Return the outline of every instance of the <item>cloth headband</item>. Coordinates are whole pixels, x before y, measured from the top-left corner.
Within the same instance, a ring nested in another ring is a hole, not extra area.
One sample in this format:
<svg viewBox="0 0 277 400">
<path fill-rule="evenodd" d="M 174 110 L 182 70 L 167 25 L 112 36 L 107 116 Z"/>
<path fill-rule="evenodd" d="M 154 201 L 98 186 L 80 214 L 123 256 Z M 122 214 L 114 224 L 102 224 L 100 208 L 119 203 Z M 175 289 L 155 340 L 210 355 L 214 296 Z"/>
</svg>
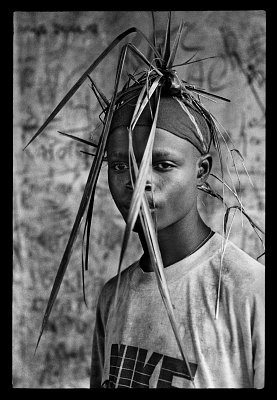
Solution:
<svg viewBox="0 0 277 400">
<path fill-rule="evenodd" d="M 211 132 L 203 116 L 199 112 L 194 109 L 187 103 L 185 103 L 176 97 L 161 97 L 157 121 L 157 128 L 161 128 L 175 135 L 187 140 L 195 146 L 199 150 L 202 155 L 207 153 L 209 150 L 211 139 Z M 134 112 L 137 99 L 137 96 L 127 102 L 115 111 L 111 125 L 110 132 L 121 126 L 129 126 Z M 139 118 L 136 125 L 141 126 L 152 126 L 152 120 L 149 103 L 148 103 Z"/>
</svg>

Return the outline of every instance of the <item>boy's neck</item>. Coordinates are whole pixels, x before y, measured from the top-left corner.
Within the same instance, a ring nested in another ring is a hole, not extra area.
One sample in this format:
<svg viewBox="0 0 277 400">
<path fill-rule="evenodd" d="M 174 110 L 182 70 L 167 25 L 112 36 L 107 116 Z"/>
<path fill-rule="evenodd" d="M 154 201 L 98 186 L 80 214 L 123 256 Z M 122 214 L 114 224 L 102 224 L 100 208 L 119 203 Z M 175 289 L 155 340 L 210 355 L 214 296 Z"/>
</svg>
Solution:
<svg viewBox="0 0 277 400">
<path fill-rule="evenodd" d="M 201 244 L 208 236 L 211 230 L 203 221 L 197 211 L 196 218 L 193 218 L 193 222 L 185 221 L 182 220 L 171 226 L 163 230 L 158 232 L 158 240 L 164 267 L 167 267 L 181 260 L 196 251 Z M 145 240 L 143 234 L 139 234 L 144 251 L 144 253 L 140 261 L 141 267 L 145 272 L 153 271 L 150 258 Z"/>
</svg>

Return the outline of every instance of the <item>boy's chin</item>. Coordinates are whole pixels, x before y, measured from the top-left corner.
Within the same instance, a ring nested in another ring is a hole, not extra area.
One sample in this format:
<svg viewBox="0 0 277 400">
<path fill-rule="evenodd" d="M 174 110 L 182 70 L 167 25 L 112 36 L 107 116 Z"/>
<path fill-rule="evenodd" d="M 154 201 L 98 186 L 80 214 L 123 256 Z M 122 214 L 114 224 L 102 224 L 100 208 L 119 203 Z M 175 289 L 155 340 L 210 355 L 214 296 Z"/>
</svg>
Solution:
<svg viewBox="0 0 277 400">
<path fill-rule="evenodd" d="M 139 234 L 139 233 L 143 233 L 143 230 L 141 222 L 139 215 L 135 223 L 132 231 Z M 122 213 L 123 218 L 125 221 L 126 224 L 127 222 L 127 216 Z"/>
<path fill-rule="evenodd" d="M 138 233 L 142 233 L 143 231 L 142 225 L 139 217 L 136 221 L 135 226 L 134 224 L 133 232 Z"/>
<path fill-rule="evenodd" d="M 135 226 L 134 224 L 133 232 L 138 233 L 138 234 L 143 233 L 143 229 L 140 218 L 139 217 L 136 221 Z"/>
</svg>

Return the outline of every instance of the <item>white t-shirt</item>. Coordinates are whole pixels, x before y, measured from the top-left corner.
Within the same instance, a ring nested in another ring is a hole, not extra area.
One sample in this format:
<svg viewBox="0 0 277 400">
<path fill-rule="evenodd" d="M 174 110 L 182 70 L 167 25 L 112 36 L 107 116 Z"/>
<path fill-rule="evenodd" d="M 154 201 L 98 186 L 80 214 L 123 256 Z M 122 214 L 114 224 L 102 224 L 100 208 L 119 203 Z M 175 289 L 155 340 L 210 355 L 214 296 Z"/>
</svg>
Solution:
<svg viewBox="0 0 277 400">
<path fill-rule="evenodd" d="M 216 298 L 218 285 L 222 237 L 216 232 L 199 250 L 186 258 L 164 269 L 169 291 L 178 325 L 179 332 L 195 383 L 195 388 L 262 388 L 264 383 L 264 266 L 229 241 L 224 255 L 218 318 L 215 319 Z M 117 277 L 113 278 L 104 285 L 98 303 L 92 353 L 91 387 L 97 387 L 186 388 L 193 387 L 179 349 L 164 305 L 158 288 L 154 272 L 144 272 L 137 261 L 121 274 L 118 307 L 116 318 L 112 317 L 110 310 L 114 295 Z"/>
</svg>

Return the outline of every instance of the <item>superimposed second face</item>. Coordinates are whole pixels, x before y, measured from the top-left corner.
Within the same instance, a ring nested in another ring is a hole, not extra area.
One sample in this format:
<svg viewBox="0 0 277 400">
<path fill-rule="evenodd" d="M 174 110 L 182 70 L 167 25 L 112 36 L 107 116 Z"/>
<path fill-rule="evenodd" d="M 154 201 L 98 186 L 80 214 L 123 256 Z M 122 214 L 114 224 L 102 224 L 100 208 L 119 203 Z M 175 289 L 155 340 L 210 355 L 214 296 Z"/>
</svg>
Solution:
<svg viewBox="0 0 277 400">
<path fill-rule="evenodd" d="M 152 168 L 150 168 L 146 184 L 146 193 L 150 206 L 154 211 L 156 215 L 157 225 L 158 230 L 163 229 L 187 217 L 189 213 L 194 212 L 197 206 L 197 160 L 200 154 L 196 148 L 189 142 L 163 129 L 157 128 L 155 134 L 152 157 Z M 133 191 L 131 181 L 129 164 L 128 159 L 128 131 L 126 127 L 118 127 L 110 135 L 107 146 L 108 168 L 108 180 L 111 193 L 117 207 L 126 222 Z M 149 135 L 149 127 L 145 126 L 138 126 L 134 128 L 133 137 L 133 146 L 136 158 L 139 166 L 142 159 Z"/>
</svg>

